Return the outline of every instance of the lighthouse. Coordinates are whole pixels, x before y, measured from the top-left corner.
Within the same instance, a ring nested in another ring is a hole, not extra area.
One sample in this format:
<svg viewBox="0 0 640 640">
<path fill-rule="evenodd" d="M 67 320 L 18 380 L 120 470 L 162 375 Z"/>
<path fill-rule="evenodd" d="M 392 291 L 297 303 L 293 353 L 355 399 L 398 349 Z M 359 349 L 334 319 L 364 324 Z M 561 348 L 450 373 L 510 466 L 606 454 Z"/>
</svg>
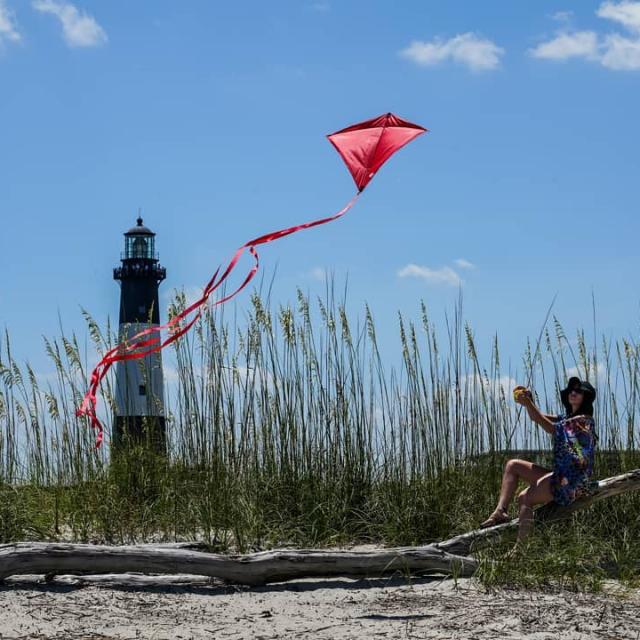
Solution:
<svg viewBox="0 0 640 640">
<path fill-rule="evenodd" d="M 166 454 L 164 389 L 161 352 L 156 352 L 143 358 L 116 362 L 116 377 L 114 429 L 112 443 L 115 451 L 126 442 L 148 444 L 159 453 Z M 120 266 L 113 269 L 113 278 L 120 283 L 119 341 L 122 342 L 147 328 L 161 324 L 158 297 L 159 284 L 166 278 L 166 269 L 160 265 L 155 249 L 155 234 L 143 224 L 142 218 L 138 217 L 137 224 L 124 234 L 125 243 Z"/>
</svg>

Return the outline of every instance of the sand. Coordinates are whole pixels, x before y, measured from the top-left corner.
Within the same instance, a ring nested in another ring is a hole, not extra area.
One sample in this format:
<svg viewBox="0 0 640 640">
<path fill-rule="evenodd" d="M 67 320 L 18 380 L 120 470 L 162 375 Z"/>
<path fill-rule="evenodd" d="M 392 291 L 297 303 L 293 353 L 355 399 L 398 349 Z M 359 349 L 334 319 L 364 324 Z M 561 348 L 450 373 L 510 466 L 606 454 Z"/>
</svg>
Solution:
<svg viewBox="0 0 640 640">
<path fill-rule="evenodd" d="M 108 576 L 101 577 L 108 582 L 98 586 L 85 576 L 79 586 L 77 576 L 57 577 L 53 583 L 44 583 L 44 576 L 15 576 L 0 586 L 0 636 L 3 640 L 52 638 L 68 640 L 100 640 L 144 638 L 163 639 L 238 639 L 323 638 L 342 639 L 412 638 L 463 639 L 483 638 L 553 639 L 640 639 L 640 591 L 623 591 L 614 583 L 608 583 L 604 594 L 510 590 L 487 591 L 473 579 L 454 581 L 444 577 L 416 578 L 409 583 L 402 577 L 372 580 L 332 579 L 328 580 L 303 580 L 260 587 L 239 587 L 217 584 L 211 579 L 186 576 Z"/>
</svg>

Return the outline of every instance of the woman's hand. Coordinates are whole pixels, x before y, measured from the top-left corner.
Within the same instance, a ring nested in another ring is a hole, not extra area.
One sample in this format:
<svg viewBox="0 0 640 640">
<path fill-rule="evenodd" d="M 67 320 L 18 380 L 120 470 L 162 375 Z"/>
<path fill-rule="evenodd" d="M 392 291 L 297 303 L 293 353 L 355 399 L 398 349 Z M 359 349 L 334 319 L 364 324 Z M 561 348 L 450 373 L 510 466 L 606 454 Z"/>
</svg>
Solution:
<svg viewBox="0 0 640 640">
<path fill-rule="evenodd" d="M 518 404 L 525 406 L 527 412 L 531 420 L 538 424 L 546 431 L 552 435 L 554 432 L 554 420 L 553 416 L 547 416 L 541 413 L 534 403 L 532 391 L 523 386 L 520 385 L 515 387 L 513 391 L 514 401 Z"/>
<path fill-rule="evenodd" d="M 521 385 L 517 385 L 513 391 L 514 401 L 518 404 L 524 405 L 529 404 L 532 400 L 532 392 L 528 389 Z"/>
</svg>

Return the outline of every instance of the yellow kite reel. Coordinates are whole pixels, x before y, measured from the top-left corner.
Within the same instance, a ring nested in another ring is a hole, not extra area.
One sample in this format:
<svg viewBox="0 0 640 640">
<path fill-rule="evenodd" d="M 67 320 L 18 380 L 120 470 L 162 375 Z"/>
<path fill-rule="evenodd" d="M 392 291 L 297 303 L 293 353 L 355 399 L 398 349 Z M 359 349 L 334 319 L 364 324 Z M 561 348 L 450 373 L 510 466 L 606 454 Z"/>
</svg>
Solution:
<svg viewBox="0 0 640 640">
<path fill-rule="evenodd" d="M 518 402 L 528 396 L 528 391 L 526 387 L 521 385 L 517 385 L 513 390 L 513 395 L 514 401 Z"/>
</svg>

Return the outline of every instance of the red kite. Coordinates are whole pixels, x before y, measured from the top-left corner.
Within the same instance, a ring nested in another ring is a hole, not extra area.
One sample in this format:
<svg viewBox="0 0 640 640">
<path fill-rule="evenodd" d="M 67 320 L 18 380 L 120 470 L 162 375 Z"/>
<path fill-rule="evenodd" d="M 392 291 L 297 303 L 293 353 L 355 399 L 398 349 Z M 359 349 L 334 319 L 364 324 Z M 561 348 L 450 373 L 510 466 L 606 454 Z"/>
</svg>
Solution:
<svg viewBox="0 0 640 640">
<path fill-rule="evenodd" d="M 427 130 L 420 126 L 403 120 L 391 113 L 387 114 L 346 128 L 327 136 L 345 162 L 360 192 L 364 189 L 378 170 L 391 155 Z"/>
<path fill-rule="evenodd" d="M 375 174 L 391 155 L 415 138 L 428 130 L 420 126 L 403 120 L 391 113 L 346 128 L 327 136 L 345 162 L 359 191 L 342 210 L 332 216 L 262 235 L 242 245 L 236 252 L 219 279 L 220 267 L 205 287 L 201 298 L 192 304 L 165 324 L 148 328 L 139 332 L 125 342 L 119 344 L 107 352 L 92 372 L 89 388 L 76 412 L 77 416 L 86 415 L 90 418 L 91 424 L 97 431 L 96 448 L 100 447 L 103 437 L 103 427 L 96 414 L 97 399 L 96 394 L 101 381 L 114 362 L 141 358 L 163 348 L 187 332 L 200 316 L 209 297 L 224 281 L 236 265 L 244 250 L 248 249 L 256 262 L 240 286 L 230 294 L 214 302 L 213 306 L 224 303 L 244 288 L 255 275 L 259 266 L 258 256 L 255 247 L 294 233 L 300 230 L 324 224 L 342 216 L 354 205 L 359 196 Z M 167 328 L 169 335 L 162 343 L 159 336 L 140 339 Z M 179 322 L 195 311 L 195 315 L 184 326 Z"/>
</svg>

